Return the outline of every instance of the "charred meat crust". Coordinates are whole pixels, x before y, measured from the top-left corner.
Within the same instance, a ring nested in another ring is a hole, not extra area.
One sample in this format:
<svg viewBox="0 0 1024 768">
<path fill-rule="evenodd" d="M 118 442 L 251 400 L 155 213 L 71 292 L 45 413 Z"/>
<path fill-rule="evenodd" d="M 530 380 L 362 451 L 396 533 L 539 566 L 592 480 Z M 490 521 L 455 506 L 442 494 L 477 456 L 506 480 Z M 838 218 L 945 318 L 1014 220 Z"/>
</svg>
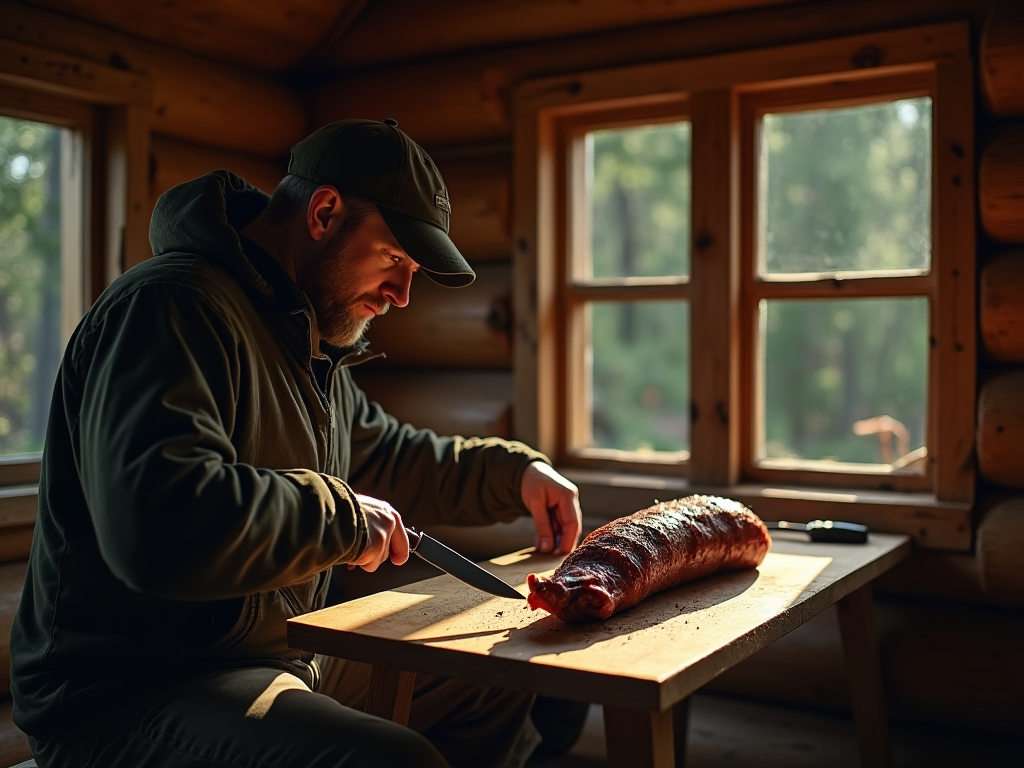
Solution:
<svg viewBox="0 0 1024 768">
<path fill-rule="evenodd" d="M 654 593 L 719 571 L 753 568 L 763 562 L 771 541 L 766 527 L 754 513 L 738 502 L 717 497 L 692 496 L 660 503 L 609 523 L 591 533 L 566 559 L 549 579 L 530 574 L 528 602 L 532 609 L 542 608 L 568 622 L 606 619 L 616 612 L 632 606 Z"/>
</svg>

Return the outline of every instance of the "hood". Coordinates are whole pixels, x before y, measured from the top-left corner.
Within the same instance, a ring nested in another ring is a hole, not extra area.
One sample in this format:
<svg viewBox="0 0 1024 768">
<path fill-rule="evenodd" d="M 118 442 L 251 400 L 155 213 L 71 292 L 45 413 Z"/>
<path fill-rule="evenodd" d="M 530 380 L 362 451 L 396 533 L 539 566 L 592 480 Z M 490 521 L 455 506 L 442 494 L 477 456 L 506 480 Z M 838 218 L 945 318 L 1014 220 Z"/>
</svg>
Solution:
<svg viewBox="0 0 1024 768">
<path fill-rule="evenodd" d="M 252 222 L 268 203 L 269 196 L 229 171 L 219 170 L 169 189 L 158 199 L 152 216 L 149 236 L 154 256 L 172 253 L 187 253 L 200 255 L 211 259 L 263 294 L 271 296 L 275 291 L 244 255 L 237 231 Z"/>
</svg>

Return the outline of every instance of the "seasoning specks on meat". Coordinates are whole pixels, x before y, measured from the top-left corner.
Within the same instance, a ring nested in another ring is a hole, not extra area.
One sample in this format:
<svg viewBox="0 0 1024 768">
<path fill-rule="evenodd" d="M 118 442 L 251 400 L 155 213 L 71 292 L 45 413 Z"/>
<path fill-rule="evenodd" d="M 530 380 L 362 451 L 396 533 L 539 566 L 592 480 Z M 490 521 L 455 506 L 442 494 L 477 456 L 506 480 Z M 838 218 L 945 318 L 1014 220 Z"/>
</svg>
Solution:
<svg viewBox="0 0 1024 768">
<path fill-rule="evenodd" d="M 609 523 L 591 533 L 566 559 L 550 578 L 544 579 L 530 573 L 527 580 L 530 591 L 528 602 L 532 609 L 542 608 L 566 621 L 577 622 L 595 619 L 606 619 L 616 612 L 634 605 L 655 592 L 722 570 L 753 568 L 762 562 L 770 546 L 770 538 L 764 525 L 754 513 L 738 502 L 717 497 L 692 496 L 660 503 Z"/>
</svg>

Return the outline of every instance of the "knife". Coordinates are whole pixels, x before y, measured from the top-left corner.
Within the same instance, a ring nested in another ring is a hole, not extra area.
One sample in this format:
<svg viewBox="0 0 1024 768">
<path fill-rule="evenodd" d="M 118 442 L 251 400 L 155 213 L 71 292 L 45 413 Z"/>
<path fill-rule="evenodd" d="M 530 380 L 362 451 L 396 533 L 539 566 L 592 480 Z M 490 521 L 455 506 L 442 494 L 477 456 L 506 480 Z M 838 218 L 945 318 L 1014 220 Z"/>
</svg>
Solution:
<svg viewBox="0 0 1024 768">
<path fill-rule="evenodd" d="M 807 523 L 795 523 L 783 521 L 764 523 L 768 529 L 790 530 L 807 533 L 812 542 L 853 543 L 866 543 L 868 536 L 868 526 L 846 522 L 827 520 L 815 520 Z"/>
<path fill-rule="evenodd" d="M 406 528 L 410 544 L 410 550 L 423 560 L 477 589 L 502 597 L 514 599 L 525 599 L 525 597 L 510 585 L 473 562 L 424 533 Z"/>
</svg>

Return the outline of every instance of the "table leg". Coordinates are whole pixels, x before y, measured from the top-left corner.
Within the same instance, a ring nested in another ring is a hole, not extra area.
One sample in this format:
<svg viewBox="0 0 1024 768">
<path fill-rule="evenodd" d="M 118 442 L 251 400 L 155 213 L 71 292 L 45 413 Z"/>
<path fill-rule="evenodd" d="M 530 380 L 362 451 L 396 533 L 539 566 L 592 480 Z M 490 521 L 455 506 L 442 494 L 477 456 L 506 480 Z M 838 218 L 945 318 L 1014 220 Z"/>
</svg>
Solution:
<svg viewBox="0 0 1024 768">
<path fill-rule="evenodd" d="M 849 679 L 851 699 L 858 736 L 862 765 L 866 768 L 887 768 L 892 765 L 888 728 L 885 711 L 877 638 L 875 628 L 871 587 L 869 583 L 838 601 L 837 606 L 842 641 Z"/>
<path fill-rule="evenodd" d="M 407 672 L 383 665 L 375 664 L 372 669 L 370 684 L 364 707 L 366 713 L 384 718 L 403 725 L 407 725 L 409 716 L 416 675 L 414 672 Z"/>
<path fill-rule="evenodd" d="M 684 768 L 690 716 L 690 698 L 688 697 L 673 706 L 672 711 L 673 738 L 675 761 L 675 768 Z"/>
<path fill-rule="evenodd" d="M 608 768 L 672 768 L 676 762 L 673 744 L 673 713 L 671 709 L 658 712 L 617 709 L 604 706 L 604 717 Z"/>
</svg>

